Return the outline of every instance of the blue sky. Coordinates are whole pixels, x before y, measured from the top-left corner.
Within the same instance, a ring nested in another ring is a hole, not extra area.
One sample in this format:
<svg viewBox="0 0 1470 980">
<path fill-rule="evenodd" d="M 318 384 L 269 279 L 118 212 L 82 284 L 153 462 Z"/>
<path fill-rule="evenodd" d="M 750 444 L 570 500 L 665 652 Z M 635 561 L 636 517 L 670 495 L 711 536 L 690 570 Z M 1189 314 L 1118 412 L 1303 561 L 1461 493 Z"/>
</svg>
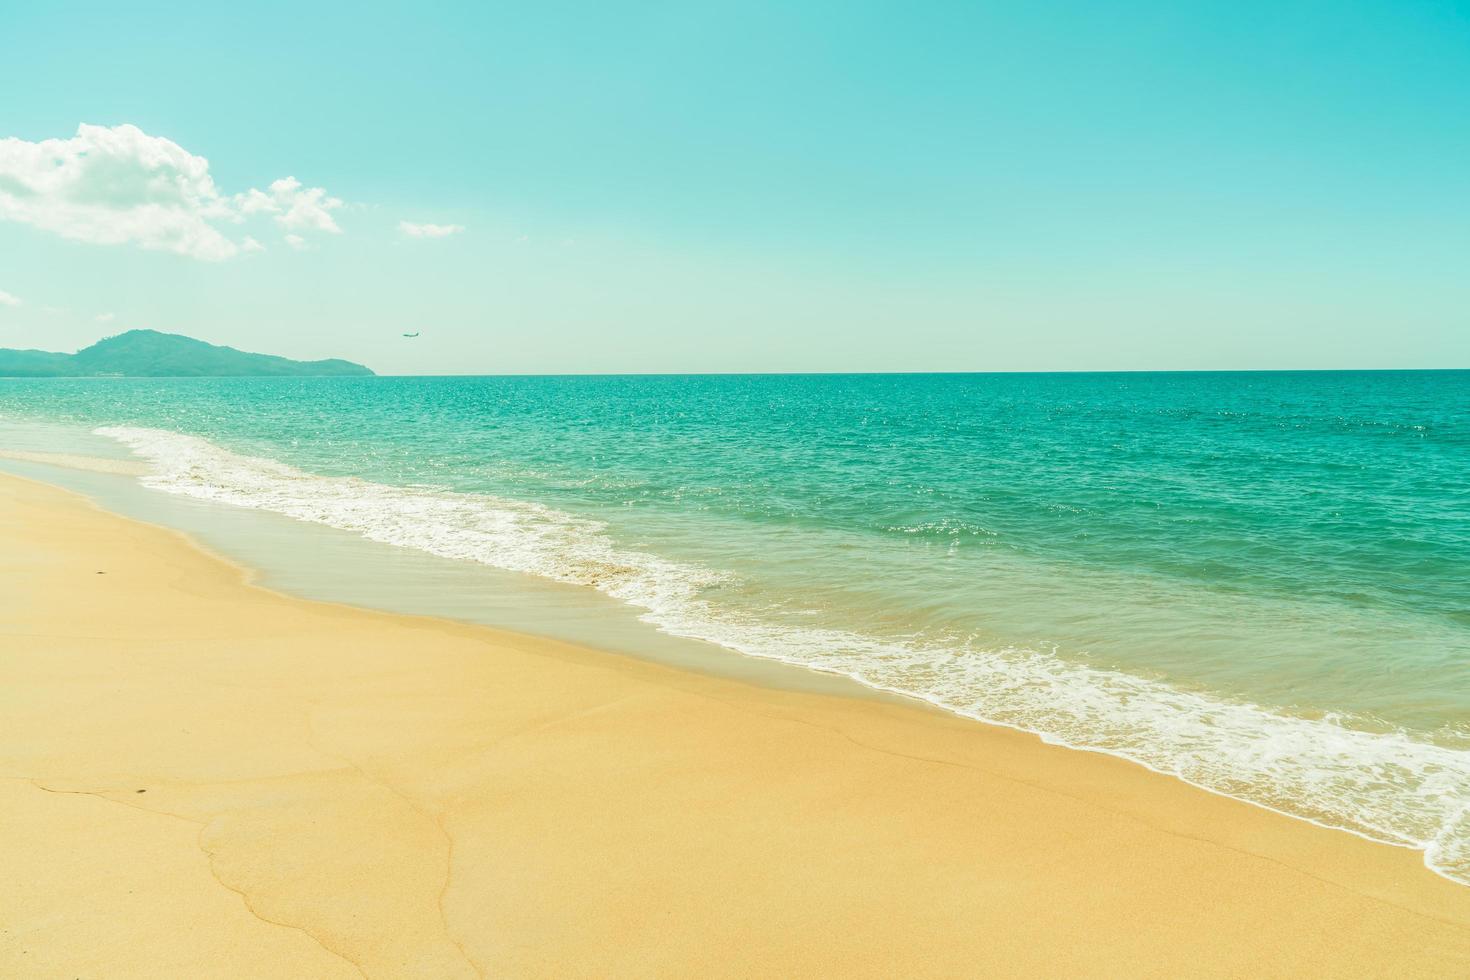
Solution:
<svg viewBox="0 0 1470 980">
<path fill-rule="evenodd" d="M 770 4 L 638 4 L 186 5 L 49 4 L 7 9 L 0 50 L 0 252 L 0 345 L 73 349 L 109 332 L 145 326 L 292 356 L 350 356 L 386 373 L 444 372 L 1149 369 L 1470 366 L 1470 7 L 1464 3 Z M 52 180 L 56 154 L 70 154 L 66 181 Z"/>
</svg>

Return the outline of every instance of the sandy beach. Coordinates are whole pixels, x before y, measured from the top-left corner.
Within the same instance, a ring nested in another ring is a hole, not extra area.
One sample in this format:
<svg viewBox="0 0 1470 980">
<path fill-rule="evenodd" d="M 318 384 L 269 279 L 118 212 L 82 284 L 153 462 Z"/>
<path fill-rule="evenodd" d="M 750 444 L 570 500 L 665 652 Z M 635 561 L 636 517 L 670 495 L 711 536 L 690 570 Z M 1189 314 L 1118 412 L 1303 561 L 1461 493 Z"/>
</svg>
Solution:
<svg viewBox="0 0 1470 980">
<path fill-rule="evenodd" d="M 938 976 L 1463 976 L 1470 971 L 1470 890 L 1427 872 L 1417 852 L 1373 843 L 1210 794 L 1113 758 L 1050 747 L 1031 737 L 900 704 L 746 684 L 517 634 L 293 599 L 249 585 L 248 574 L 171 532 L 114 516 L 63 490 L 0 477 L 0 745 L 8 888 L 0 892 L 0 975 L 11 977 Z"/>
</svg>

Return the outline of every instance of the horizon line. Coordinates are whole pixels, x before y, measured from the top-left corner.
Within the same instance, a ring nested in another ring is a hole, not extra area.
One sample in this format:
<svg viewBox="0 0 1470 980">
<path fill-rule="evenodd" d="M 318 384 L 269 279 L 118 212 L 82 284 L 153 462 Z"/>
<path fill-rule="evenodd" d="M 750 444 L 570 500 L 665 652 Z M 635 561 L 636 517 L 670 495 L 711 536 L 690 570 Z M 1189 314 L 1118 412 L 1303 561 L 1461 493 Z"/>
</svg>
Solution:
<svg viewBox="0 0 1470 980">
<path fill-rule="evenodd" d="M 625 371 L 466 373 L 374 373 L 367 375 L 342 375 L 320 374 L 284 375 L 245 374 L 225 375 L 133 375 L 113 374 L 50 376 L 0 375 L 0 382 L 13 381 L 179 380 L 186 381 L 229 379 L 277 380 L 328 379 L 339 381 L 370 381 L 376 379 L 444 378 L 449 379 L 491 378 L 736 377 L 894 377 L 1030 375 L 1138 375 L 1161 374 L 1306 374 L 1468 373 L 1468 367 L 1313 368 L 1155 368 L 935 370 L 867 371 L 862 370 L 718 371 Z"/>
</svg>

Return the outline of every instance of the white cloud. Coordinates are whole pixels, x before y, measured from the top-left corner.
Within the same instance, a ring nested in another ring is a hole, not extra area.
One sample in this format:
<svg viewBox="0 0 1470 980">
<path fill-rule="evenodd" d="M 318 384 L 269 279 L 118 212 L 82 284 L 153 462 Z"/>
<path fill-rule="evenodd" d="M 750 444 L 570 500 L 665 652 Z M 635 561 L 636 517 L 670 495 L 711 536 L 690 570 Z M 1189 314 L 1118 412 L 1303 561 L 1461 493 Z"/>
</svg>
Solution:
<svg viewBox="0 0 1470 980">
<path fill-rule="evenodd" d="M 0 306 L 5 306 L 14 307 L 22 305 L 21 299 L 5 291 L 0 290 Z"/>
<path fill-rule="evenodd" d="M 277 211 L 279 209 L 273 197 L 258 189 L 253 188 L 235 196 L 234 203 L 242 214 L 252 214 L 262 212 Z"/>
<path fill-rule="evenodd" d="M 398 228 L 402 233 L 410 237 L 419 238 L 441 238 L 460 233 L 465 231 L 465 227 L 457 224 L 443 225 L 428 223 L 414 223 L 406 221 L 399 221 Z"/>
<path fill-rule="evenodd" d="M 266 247 L 252 236 L 246 236 L 241 243 L 241 247 L 242 251 L 249 252 L 264 251 Z"/>
<path fill-rule="evenodd" d="M 107 127 L 82 124 L 73 138 L 30 142 L 13 137 L 0 140 L 0 219 L 24 223 L 72 239 L 98 244 L 134 244 L 147 249 L 169 251 L 204 260 L 224 260 L 250 248 L 249 238 L 237 243 L 216 225 L 237 224 L 258 213 L 271 213 L 282 228 L 341 232 L 329 212 L 343 204 L 320 188 L 304 188 L 293 176 L 273 182 L 268 193 L 254 188 L 228 198 L 218 190 L 209 172 L 209 163 L 167 139 L 148 135 L 131 124 Z"/>
<path fill-rule="evenodd" d="M 274 219 L 282 228 L 313 230 L 335 233 L 342 232 L 329 212 L 342 207 L 343 203 L 340 199 L 328 196 L 323 188 L 306 188 L 294 177 L 287 177 L 271 182 L 268 194 L 257 189 L 252 189 L 235 197 L 234 201 L 242 214 L 267 213 L 274 215 Z"/>
<path fill-rule="evenodd" d="M 95 321 L 101 323 L 106 323 L 112 321 L 115 317 L 115 313 L 111 312 L 99 313 L 94 318 Z"/>
<path fill-rule="evenodd" d="M 299 251 L 304 250 L 307 246 L 306 240 L 301 236 L 294 234 L 288 234 L 284 236 L 285 241 L 294 249 Z"/>
</svg>

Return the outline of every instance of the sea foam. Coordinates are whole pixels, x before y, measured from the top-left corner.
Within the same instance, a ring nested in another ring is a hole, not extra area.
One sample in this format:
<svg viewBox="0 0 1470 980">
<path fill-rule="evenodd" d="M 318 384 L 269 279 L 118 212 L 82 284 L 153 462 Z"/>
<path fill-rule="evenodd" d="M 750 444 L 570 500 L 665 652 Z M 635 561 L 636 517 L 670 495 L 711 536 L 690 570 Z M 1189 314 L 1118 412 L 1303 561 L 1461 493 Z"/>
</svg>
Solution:
<svg viewBox="0 0 1470 980">
<path fill-rule="evenodd" d="M 733 581 L 730 574 L 619 546 L 602 523 L 531 502 L 311 474 L 273 460 L 235 454 L 200 438 L 154 429 L 105 426 L 94 431 L 122 442 L 151 465 L 141 482 L 156 490 L 276 513 L 360 534 L 367 539 L 596 589 L 640 610 L 641 619 L 668 633 L 714 643 L 744 654 L 848 676 L 873 688 L 919 699 L 962 716 L 1032 732 L 1052 744 L 1116 755 L 1214 792 L 1383 842 L 1422 850 L 1428 866 L 1453 880 L 1470 884 L 1470 752 L 1432 743 L 1407 732 L 1355 728 L 1350 718 L 1309 718 L 1069 661 L 1043 650 L 891 642 L 840 629 L 782 626 L 710 599 L 711 588 Z"/>
</svg>

